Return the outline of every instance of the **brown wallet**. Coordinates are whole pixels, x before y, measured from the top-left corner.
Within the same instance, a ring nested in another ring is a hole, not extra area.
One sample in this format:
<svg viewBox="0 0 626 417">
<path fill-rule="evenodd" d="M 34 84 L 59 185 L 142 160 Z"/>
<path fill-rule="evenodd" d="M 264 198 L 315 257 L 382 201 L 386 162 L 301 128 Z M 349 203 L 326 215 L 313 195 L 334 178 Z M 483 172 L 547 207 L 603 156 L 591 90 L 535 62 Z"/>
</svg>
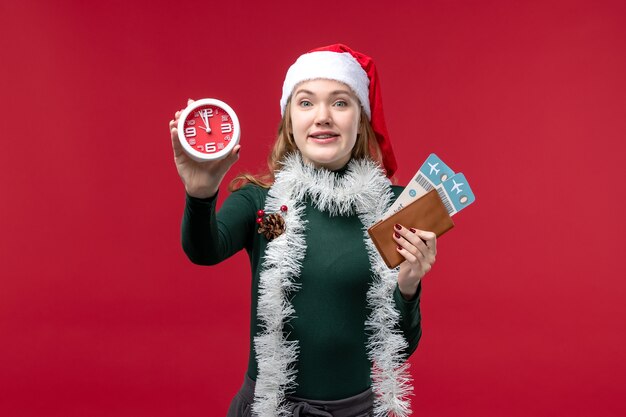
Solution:
<svg viewBox="0 0 626 417">
<path fill-rule="evenodd" d="M 414 228 L 426 231 L 434 232 L 438 237 L 452 228 L 454 224 L 438 194 L 437 190 L 433 189 L 426 194 L 404 207 L 389 217 L 376 223 L 368 229 L 369 235 L 386 264 L 390 268 L 395 268 L 406 259 L 396 250 L 397 245 L 392 236 L 394 232 L 394 225 L 399 224 L 409 228 Z"/>
</svg>

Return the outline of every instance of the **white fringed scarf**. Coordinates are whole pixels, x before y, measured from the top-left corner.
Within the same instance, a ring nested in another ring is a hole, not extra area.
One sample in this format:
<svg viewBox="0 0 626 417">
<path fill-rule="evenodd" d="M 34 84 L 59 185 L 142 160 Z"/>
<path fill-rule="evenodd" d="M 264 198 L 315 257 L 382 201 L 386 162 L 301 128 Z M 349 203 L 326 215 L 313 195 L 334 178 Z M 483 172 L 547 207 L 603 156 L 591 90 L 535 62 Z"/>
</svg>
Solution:
<svg viewBox="0 0 626 417">
<path fill-rule="evenodd" d="M 374 415 L 380 417 L 389 415 L 403 417 L 411 413 L 409 395 L 413 389 L 407 363 L 401 355 L 408 345 L 397 325 L 400 315 L 395 306 L 393 294 L 397 283 L 398 269 L 389 270 L 367 234 L 367 228 L 379 220 L 392 202 L 391 184 L 379 167 L 371 160 L 351 160 L 345 174 L 341 175 L 303 163 L 299 153 L 287 157 L 282 169 L 277 173 L 274 184 L 269 190 L 264 209 L 266 213 L 279 213 L 283 204 L 289 208 L 282 214 L 285 221 L 285 232 L 268 243 L 260 276 L 258 308 L 257 313 L 262 330 L 254 339 L 258 368 L 253 413 L 260 417 L 282 417 L 290 415 L 285 400 L 285 393 L 295 388 L 298 341 L 287 341 L 282 327 L 296 313 L 289 299 L 298 288 L 296 282 L 306 250 L 305 231 L 306 221 L 303 217 L 305 196 L 309 197 L 317 210 L 329 212 L 331 216 L 356 214 L 363 225 L 363 237 L 368 252 L 373 280 L 367 294 L 367 302 L 372 311 L 365 324 L 368 334 L 367 352 L 372 365 L 371 375 L 375 397 Z"/>
</svg>

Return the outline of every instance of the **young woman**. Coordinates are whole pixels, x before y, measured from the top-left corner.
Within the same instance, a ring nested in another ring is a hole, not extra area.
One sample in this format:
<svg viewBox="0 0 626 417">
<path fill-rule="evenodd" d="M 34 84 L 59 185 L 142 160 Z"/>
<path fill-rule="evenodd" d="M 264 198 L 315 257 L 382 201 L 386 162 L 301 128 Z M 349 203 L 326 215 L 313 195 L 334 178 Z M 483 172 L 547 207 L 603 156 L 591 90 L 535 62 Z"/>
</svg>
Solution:
<svg viewBox="0 0 626 417">
<path fill-rule="evenodd" d="M 277 138 L 268 160 L 269 170 L 265 177 L 239 176 L 231 186 L 234 191 L 216 214 L 216 196 L 224 175 L 237 160 L 241 146 L 236 146 L 228 157 L 220 161 L 199 163 L 187 157 L 180 146 L 176 128 L 179 111 L 169 123 L 176 164 L 187 194 L 182 230 L 183 249 L 194 264 L 213 265 L 245 248 L 251 261 L 253 286 L 249 368 L 242 387 L 232 402 L 227 416 L 335 416 L 406 415 L 411 411 L 408 399 L 412 387 L 406 359 L 416 348 L 421 335 L 419 303 L 422 278 L 435 263 L 436 237 L 431 232 L 412 229 L 410 225 L 397 225 L 392 236 L 405 260 L 398 269 L 388 270 L 366 233 L 367 228 L 379 220 L 402 190 L 389 182 L 397 166 L 386 130 L 376 69 L 372 59 L 343 45 L 331 45 L 304 54 L 287 70 L 281 101 L 282 119 Z"/>
</svg>

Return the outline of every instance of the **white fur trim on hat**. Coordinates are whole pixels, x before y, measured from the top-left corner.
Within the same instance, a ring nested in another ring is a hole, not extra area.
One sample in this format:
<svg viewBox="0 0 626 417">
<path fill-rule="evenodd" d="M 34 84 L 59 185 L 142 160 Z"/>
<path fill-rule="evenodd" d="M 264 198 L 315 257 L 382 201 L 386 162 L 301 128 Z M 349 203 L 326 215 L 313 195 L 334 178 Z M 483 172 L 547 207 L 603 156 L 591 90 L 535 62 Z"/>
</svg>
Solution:
<svg viewBox="0 0 626 417">
<path fill-rule="evenodd" d="M 349 53 L 340 53 L 328 51 L 317 51 L 301 55 L 287 72 L 283 86 L 283 90 L 280 103 L 281 109 L 281 115 L 284 115 L 285 108 L 288 100 L 297 84 L 304 81 L 316 79 L 328 79 L 341 82 L 349 86 L 354 92 L 358 98 L 369 120 L 371 120 L 371 113 L 369 99 L 369 79 L 365 71 L 354 57 Z"/>
</svg>

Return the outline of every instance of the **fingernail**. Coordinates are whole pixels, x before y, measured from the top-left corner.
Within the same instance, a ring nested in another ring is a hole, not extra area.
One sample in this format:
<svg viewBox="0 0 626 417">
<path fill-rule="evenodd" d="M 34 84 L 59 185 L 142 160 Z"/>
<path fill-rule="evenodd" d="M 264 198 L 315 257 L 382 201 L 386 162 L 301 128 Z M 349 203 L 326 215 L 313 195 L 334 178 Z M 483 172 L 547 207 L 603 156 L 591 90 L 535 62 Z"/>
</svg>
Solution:
<svg viewBox="0 0 626 417">
<path fill-rule="evenodd" d="M 402 237 L 396 232 L 394 232 L 394 236 L 397 238 L 398 238 Z"/>
<path fill-rule="evenodd" d="M 416 233 L 416 229 L 412 228 L 409 229 L 412 233 Z"/>
<path fill-rule="evenodd" d="M 395 224 L 395 229 L 400 230 L 402 229 L 402 226 L 398 225 L 400 224 Z"/>
<path fill-rule="evenodd" d="M 398 251 L 399 250 L 400 250 L 404 249 L 400 246 L 397 246 Z"/>
</svg>

